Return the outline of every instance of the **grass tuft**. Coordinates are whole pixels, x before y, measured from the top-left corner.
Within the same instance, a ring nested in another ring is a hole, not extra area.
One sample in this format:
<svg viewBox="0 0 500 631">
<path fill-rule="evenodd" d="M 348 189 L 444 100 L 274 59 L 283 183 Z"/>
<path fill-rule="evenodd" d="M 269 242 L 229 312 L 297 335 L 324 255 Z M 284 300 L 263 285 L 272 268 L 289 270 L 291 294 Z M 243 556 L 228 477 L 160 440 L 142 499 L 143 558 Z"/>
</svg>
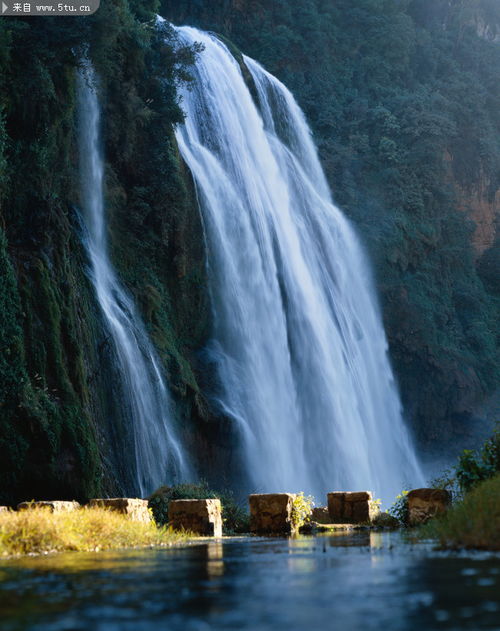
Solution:
<svg viewBox="0 0 500 631">
<path fill-rule="evenodd" d="M 465 548 L 491 550 L 500 550 L 500 475 L 483 482 L 466 494 L 463 500 L 452 508 L 443 516 L 432 520 L 420 529 L 419 536 L 423 538 L 434 538 L 438 539 L 442 547 L 452 549 Z"/>
<path fill-rule="evenodd" d="M 30 554 L 70 551 L 95 551 L 133 547 L 164 546 L 175 545 L 188 539 L 188 533 L 176 533 L 169 529 L 156 526 L 154 522 L 148 523 L 134 522 L 124 515 L 102 508 L 88 508 L 66 513 L 53 513 L 45 508 L 36 508 L 28 510 L 0 513 L 0 557 Z"/>
</svg>

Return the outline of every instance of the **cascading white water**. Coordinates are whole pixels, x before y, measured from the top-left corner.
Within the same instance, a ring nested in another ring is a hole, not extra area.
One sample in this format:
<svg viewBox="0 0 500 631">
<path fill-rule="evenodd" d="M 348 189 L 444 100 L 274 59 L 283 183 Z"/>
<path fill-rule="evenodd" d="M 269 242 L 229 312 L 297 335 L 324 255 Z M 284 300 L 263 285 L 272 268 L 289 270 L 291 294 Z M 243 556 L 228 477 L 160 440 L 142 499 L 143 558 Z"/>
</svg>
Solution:
<svg viewBox="0 0 500 631">
<path fill-rule="evenodd" d="M 393 499 L 405 483 L 420 484 L 423 478 L 403 419 L 401 406 L 387 354 L 388 349 L 370 271 L 354 231 L 332 200 L 305 118 L 287 88 L 247 56 L 243 59 L 254 81 L 258 100 L 257 106 L 234 57 L 216 37 L 187 26 L 176 30 L 184 44 L 199 42 L 205 45 L 194 70 L 194 85 L 183 91 L 183 106 L 188 117 L 176 132 L 180 149 L 195 178 L 206 232 L 214 324 L 214 349 L 222 391 L 218 400 L 225 413 L 235 420 L 240 430 L 249 489 L 272 492 L 304 490 L 322 498 L 327 490 L 373 490 L 386 501 Z"/>
<path fill-rule="evenodd" d="M 159 361 L 148 338 L 145 328 L 130 296 L 121 285 L 112 266 L 108 253 L 104 198 L 104 167 L 100 146 L 100 111 L 95 86 L 95 75 L 89 63 L 78 75 L 80 167 L 81 177 L 81 200 L 85 231 L 84 242 L 91 265 L 91 277 L 99 304 L 114 348 L 121 385 L 120 392 L 115 395 L 124 397 L 121 403 L 131 424 L 130 430 L 133 453 L 127 454 L 136 488 L 130 490 L 144 496 L 167 482 L 177 481 L 189 478 L 189 465 L 172 425 L 170 398 L 159 368 Z"/>
</svg>

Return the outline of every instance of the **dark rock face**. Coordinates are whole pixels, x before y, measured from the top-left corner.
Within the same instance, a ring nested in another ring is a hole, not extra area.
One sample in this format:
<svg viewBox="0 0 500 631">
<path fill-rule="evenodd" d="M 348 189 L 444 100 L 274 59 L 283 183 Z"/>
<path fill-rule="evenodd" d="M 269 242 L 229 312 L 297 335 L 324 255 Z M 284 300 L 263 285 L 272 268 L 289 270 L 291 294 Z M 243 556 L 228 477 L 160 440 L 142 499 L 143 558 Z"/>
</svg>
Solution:
<svg viewBox="0 0 500 631">
<path fill-rule="evenodd" d="M 373 504 L 371 492 L 365 491 L 360 492 L 333 492 L 328 494 L 328 509 L 331 523 L 369 523 L 379 514 L 379 508 Z"/>
<path fill-rule="evenodd" d="M 192 500 L 171 500 L 168 511 L 169 525 L 175 530 L 184 531 L 189 531 L 203 536 L 222 537 L 222 514 L 221 503 L 219 499 L 214 499 Z"/>
<path fill-rule="evenodd" d="M 409 525 L 413 526 L 425 523 L 430 519 L 445 512 L 451 504 L 452 497 L 449 491 L 440 489 L 424 488 L 411 490 L 407 495 L 408 507 L 408 521 Z"/>
<path fill-rule="evenodd" d="M 278 494 L 254 494 L 249 496 L 250 514 L 250 530 L 254 533 L 288 533 L 292 532 L 292 514 L 294 495 L 286 493 Z"/>
</svg>

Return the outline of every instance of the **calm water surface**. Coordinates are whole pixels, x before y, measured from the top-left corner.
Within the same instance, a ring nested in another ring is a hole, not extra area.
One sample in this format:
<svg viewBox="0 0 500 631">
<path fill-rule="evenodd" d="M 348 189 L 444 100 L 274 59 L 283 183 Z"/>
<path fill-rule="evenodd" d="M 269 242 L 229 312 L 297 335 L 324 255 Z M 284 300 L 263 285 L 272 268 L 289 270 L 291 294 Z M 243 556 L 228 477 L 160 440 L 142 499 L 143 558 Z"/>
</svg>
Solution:
<svg viewBox="0 0 500 631">
<path fill-rule="evenodd" d="M 239 629 L 264 630 L 407 630 L 415 631 L 447 629 L 500 630 L 500 556 L 480 553 L 442 553 L 434 551 L 431 544 L 407 544 L 399 533 L 362 533 L 345 535 L 273 539 L 245 538 L 206 543 L 177 549 L 88 554 L 77 553 L 4 562 L 0 562 L 0 626 L 1 630 L 66 631 L 72 630 L 129 631 L 198 631 Z"/>
</svg>

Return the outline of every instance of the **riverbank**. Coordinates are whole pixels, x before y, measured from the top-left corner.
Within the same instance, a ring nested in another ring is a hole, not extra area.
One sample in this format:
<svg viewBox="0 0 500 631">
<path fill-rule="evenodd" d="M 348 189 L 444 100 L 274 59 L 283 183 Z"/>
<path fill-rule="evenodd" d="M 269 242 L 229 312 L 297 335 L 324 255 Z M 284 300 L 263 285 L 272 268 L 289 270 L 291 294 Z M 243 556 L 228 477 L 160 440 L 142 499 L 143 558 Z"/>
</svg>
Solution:
<svg viewBox="0 0 500 631">
<path fill-rule="evenodd" d="M 176 532 L 164 526 L 157 526 L 153 521 L 146 523 L 131 520 L 125 515 L 103 508 L 94 507 L 63 513 L 54 513 L 44 508 L 35 508 L 18 512 L 8 511 L 0 512 L 0 558 L 23 555 L 73 551 L 88 552 L 128 548 L 159 546 L 172 546 L 187 542 L 191 538 L 189 534 Z"/>
</svg>

